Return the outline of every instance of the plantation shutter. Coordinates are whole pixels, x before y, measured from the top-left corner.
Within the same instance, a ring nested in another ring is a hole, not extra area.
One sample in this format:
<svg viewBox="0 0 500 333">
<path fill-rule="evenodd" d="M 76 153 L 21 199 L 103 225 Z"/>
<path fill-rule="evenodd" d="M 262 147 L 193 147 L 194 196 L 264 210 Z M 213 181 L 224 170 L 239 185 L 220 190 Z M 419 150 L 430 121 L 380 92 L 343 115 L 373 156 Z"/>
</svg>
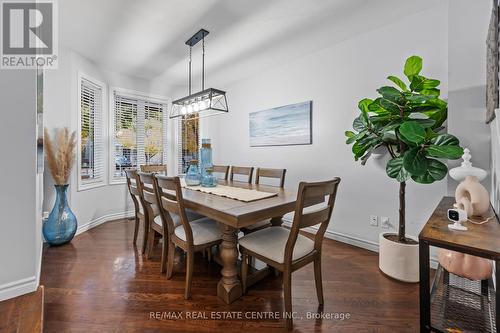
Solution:
<svg viewBox="0 0 500 333">
<path fill-rule="evenodd" d="M 99 183 L 104 181 L 104 157 L 102 115 L 103 111 L 102 104 L 102 96 L 103 94 L 102 87 L 85 78 L 81 78 L 80 85 L 80 170 L 80 178 L 81 184 L 86 184 Z"/>
<path fill-rule="evenodd" d="M 137 167 L 138 163 L 137 140 L 138 112 L 138 100 L 121 96 L 115 93 L 114 98 L 114 119 L 113 146 L 112 145 L 113 157 L 111 163 L 114 164 L 113 171 L 113 178 L 121 178 L 125 177 L 125 169 Z"/>
<path fill-rule="evenodd" d="M 166 160 L 166 150 L 164 146 L 166 142 L 166 133 L 165 104 L 157 103 L 145 98 L 134 97 L 121 94 L 115 91 L 114 94 L 114 112 L 113 159 L 113 179 L 118 180 L 124 180 L 126 168 L 134 168 L 139 169 L 140 165 L 149 164 L 164 164 Z"/>
<path fill-rule="evenodd" d="M 167 162 L 164 159 L 164 151 L 165 149 L 163 145 L 164 139 L 163 121 L 164 113 L 164 109 L 162 104 L 145 101 L 144 107 L 145 111 L 145 117 L 143 137 L 142 140 L 144 144 L 145 164 L 163 164 Z"/>
<path fill-rule="evenodd" d="M 199 118 L 195 116 L 184 116 L 179 118 L 179 127 L 178 150 L 178 173 L 186 173 L 189 166 L 191 160 L 199 160 L 199 150 L 201 146 L 201 140 L 199 126 Z"/>
</svg>

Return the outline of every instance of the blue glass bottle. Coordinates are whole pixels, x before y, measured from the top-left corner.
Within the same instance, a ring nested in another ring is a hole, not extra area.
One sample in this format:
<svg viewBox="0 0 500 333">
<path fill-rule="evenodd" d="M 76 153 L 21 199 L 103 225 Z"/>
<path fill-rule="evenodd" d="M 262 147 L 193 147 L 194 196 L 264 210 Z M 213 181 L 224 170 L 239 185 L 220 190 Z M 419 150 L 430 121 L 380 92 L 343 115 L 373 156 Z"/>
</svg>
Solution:
<svg viewBox="0 0 500 333">
<path fill-rule="evenodd" d="M 48 218 L 43 225 L 42 230 L 45 240 L 51 245 L 61 245 L 67 243 L 73 239 L 77 229 L 77 220 L 70 208 L 68 204 L 66 192 L 69 185 L 55 185 L 56 193 L 56 198 L 54 206 Z"/>
<path fill-rule="evenodd" d="M 202 147 L 200 152 L 201 158 L 201 186 L 206 187 L 213 187 L 217 186 L 217 178 L 213 174 L 213 169 L 212 154 L 211 143 L 210 139 L 202 139 Z"/>
<path fill-rule="evenodd" d="M 186 185 L 191 186 L 196 186 L 200 185 L 201 181 L 201 175 L 198 170 L 198 161 L 196 160 L 190 160 L 190 165 L 188 169 L 185 177 Z"/>
</svg>

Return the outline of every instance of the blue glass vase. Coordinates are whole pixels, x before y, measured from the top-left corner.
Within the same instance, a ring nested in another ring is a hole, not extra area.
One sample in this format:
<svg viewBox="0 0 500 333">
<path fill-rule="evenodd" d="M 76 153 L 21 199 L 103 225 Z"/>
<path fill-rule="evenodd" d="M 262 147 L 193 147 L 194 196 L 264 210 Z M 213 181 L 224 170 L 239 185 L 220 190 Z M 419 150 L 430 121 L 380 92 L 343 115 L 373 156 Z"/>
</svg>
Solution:
<svg viewBox="0 0 500 333">
<path fill-rule="evenodd" d="M 45 239 L 50 245 L 55 246 L 67 243 L 73 239 L 77 229 L 77 220 L 70 208 L 68 204 L 66 191 L 69 185 L 55 185 L 56 193 L 56 198 L 54 206 L 48 218 L 43 225 L 42 231 Z"/>
<path fill-rule="evenodd" d="M 201 159 L 201 187 L 214 187 L 218 185 L 217 178 L 213 174 L 213 169 L 212 154 L 211 143 L 210 139 L 202 139 L 202 147 L 200 151 Z"/>
<path fill-rule="evenodd" d="M 197 161 L 196 160 L 192 160 L 186 174 L 185 179 L 186 185 L 191 186 L 195 186 L 200 185 L 201 181 L 201 176 L 199 172 L 198 171 Z"/>
</svg>

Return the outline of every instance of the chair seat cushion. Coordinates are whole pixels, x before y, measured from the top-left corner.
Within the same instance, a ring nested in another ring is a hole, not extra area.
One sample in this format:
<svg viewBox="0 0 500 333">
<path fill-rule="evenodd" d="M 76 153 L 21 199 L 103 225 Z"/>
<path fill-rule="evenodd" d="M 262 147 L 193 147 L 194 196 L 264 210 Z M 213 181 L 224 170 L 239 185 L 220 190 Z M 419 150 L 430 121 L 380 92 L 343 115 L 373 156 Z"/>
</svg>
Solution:
<svg viewBox="0 0 500 333">
<path fill-rule="evenodd" d="M 291 230 L 281 227 L 269 227 L 249 234 L 239 239 L 239 244 L 245 248 L 255 253 L 279 263 L 283 263 L 284 261 L 285 248 Z M 292 260 L 300 259 L 314 250 L 314 242 L 310 239 L 300 234 L 299 234 L 293 251 Z"/>
<path fill-rule="evenodd" d="M 171 216 L 173 221 L 174 227 L 174 228 L 182 224 L 181 223 L 180 217 L 178 214 L 170 213 Z M 154 218 L 154 223 L 159 224 L 157 225 L 162 226 L 161 216 L 159 215 Z"/>
<path fill-rule="evenodd" d="M 191 222 L 190 225 L 192 230 L 193 238 L 193 245 L 199 245 L 204 244 L 216 241 L 221 239 L 222 235 L 221 231 L 216 221 L 212 220 L 208 218 L 203 218 Z M 181 224 L 175 228 L 174 232 L 177 237 L 185 241 L 186 241 L 186 236 L 184 228 Z"/>
<path fill-rule="evenodd" d="M 270 225 L 271 221 L 271 219 L 265 219 L 267 220 L 260 221 L 256 223 L 245 227 L 245 229 L 250 230 L 254 230 L 262 227 L 268 225 Z"/>
<path fill-rule="evenodd" d="M 204 216 L 189 210 L 186 210 L 186 215 L 188 219 L 188 221 L 193 221 L 202 218 L 204 218 Z M 158 209 L 156 205 L 151 205 L 153 206 L 153 210 L 155 214 L 154 222 L 160 226 L 162 225 L 161 217 L 159 214 Z M 179 215 L 174 213 L 169 213 L 172 218 L 174 224 L 174 228 L 180 225 L 181 225 L 181 220 Z"/>
</svg>

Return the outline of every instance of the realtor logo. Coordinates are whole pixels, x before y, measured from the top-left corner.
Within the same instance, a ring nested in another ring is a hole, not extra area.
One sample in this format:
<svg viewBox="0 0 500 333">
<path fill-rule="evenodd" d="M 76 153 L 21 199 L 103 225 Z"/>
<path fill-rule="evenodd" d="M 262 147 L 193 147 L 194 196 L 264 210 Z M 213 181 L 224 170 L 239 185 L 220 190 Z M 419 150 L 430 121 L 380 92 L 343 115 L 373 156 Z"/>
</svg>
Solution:
<svg viewBox="0 0 500 333">
<path fill-rule="evenodd" d="M 21 2 L 20 1 L 3 1 L 1 4 L 1 26 L 2 30 L 1 37 L 1 63 L 0 68 L 5 69 L 14 69 L 53 68 L 57 68 L 57 40 L 55 16 L 55 3 L 51 1 Z"/>
</svg>

